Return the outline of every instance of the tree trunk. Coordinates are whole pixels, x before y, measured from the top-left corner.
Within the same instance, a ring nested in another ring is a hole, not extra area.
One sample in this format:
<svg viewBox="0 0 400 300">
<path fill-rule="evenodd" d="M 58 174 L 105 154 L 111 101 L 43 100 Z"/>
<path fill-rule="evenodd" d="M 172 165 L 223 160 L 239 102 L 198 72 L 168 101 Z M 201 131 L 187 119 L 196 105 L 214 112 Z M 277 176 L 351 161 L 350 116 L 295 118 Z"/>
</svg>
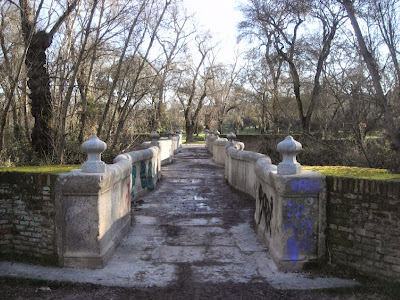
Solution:
<svg viewBox="0 0 400 300">
<path fill-rule="evenodd" d="M 352 2 L 349 0 L 343 0 L 342 3 L 346 10 L 348 14 L 359 45 L 360 46 L 360 50 L 368 69 L 371 76 L 374 88 L 376 92 L 376 96 L 383 109 L 384 117 L 384 122 L 385 128 L 391 140 L 391 148 L 396 151 L 400 151 L 400 135 L 393 118 L 392 109 L 384 93 L 380 80 L 380 76 L 377 64 L 371 52 L 367 48 L 365 40 L 363 36 L 354 12 L 354 8 Z"/>
<path fill-rule="evenodd" d="M 53 115 L 52 108 L 52 98 L 50 88 L 50 77 L 47 68 L 47 62 L 46 51 L 50 46 L 54 35 L 65 19 L 72 11 L 77 4 L 77 0 L 68 5 L 64 13 L 58 18 L 50 32 L 41 31 L 33 32 L 37 20 L 33 20 L 33 12 L 29 2 L 26 0 L 20 0 L 21 16 L 21 25 L 24 39 L 27 50 L 25 61 L 27 69 L 27 75 L 28 79 L 27 84 L 31 92 L 28 97 L 31 99 L 31 113 L 35 120 L 34 126 L 32 130 L 31 141 L 33 150 L 42 158 L 48 158 L 53 153 L 53 145 L 51 127 L 50 123 Z M 42 5 L 43 1 L 39 4 Z"/>
<path fill-rule="evenodd" d="M 31 142 L 34 151 L 42 158 L 48 157 L 52 154 L 53 146 L 51 127 L 51 120 L 53 115 L 52 108 L 52 98 L 50 90 L 50 77 L 46 65 L 47 61 L 46 50 L 51 44 L 51 37 L 45 31 L 39 31 L 34 34 L 31 43 L 28 48 L 25 64 L 26 64 L 28 72 L 27 71 L 28 79 L 27 84 L 31 92 L 28 97 L 31 99 L 31 113 L 35 120 L 31 135 Z"/>
<path fill-rule="evenodd" d="M 187 122 L 186 123 L 185 127 L 186 131 L 186 140 L 187 144 L 189 142 L 193 142 L 194 140 L 194 135 L 193 137 L 194 132 L 194 128 L 193 124 L 191 124 Z"/>
</svg>

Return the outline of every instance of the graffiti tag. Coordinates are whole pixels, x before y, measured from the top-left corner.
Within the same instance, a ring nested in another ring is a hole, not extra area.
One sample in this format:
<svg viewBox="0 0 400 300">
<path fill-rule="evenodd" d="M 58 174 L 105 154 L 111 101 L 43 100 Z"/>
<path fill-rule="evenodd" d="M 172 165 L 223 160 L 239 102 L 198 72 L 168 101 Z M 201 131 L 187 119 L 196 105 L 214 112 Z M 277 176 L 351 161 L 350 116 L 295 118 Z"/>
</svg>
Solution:
<svg viewBox="0 0 400 300">
<path fill-rule="evenodd" d="M 127 186 L 127 192 L 125 197 L 126 199 L 127 206 L 129 206 L 131 202 L 130 186 L 130 183 L 128 183 Z"/>
<path fill-rule="evenodd" d="M 258 208 L 258 214 L 256 217 L 257 225 L 261 222 L 262 218 L 263 214 L 264 215 L 265 225 L 266 223 L 266 228 L 269 232 L 271 235 L 271 222 L 273 210 L 273 198 L 269 199 L 263 191 L 261 184 L 259 187 L 258 197 L 256 205 L 256 208 Z"/>
<path fill-rule="evenodd" d="M 290 219 L 284 226 L 285 230 L 293 229 L 293 236 L 288 238 L 287 243 L 287 250 L 288 256 L 295 264 L 298 259 L 299 252 L 302 248 L 307 251 L 311 250 L 313 239 L 312 226 L 312 222 L 305 218 L 306 209 L 302 204 L 298 204 L 293 202 L 287 202 L 286 205 L 287 209 L 286 216 Z"/>
<path fill-rule="evenodd" d="M 291 188 L 293 191 L 300 192 L 308 192 L 317 193 L 321 190 L 321 186 L 319 181 L 318 180 L 306 179 L 295 179 L 290 182 Z"/>
<path fill-rule="evenodd" d="M 137 171 L 136 166 L 135 164 L 132 168 L 132 183 L 131 194 L 131 198 L 135 197 L 134 196 L 134 191 L 136 180 L 136 173 Z"/>
</svg>

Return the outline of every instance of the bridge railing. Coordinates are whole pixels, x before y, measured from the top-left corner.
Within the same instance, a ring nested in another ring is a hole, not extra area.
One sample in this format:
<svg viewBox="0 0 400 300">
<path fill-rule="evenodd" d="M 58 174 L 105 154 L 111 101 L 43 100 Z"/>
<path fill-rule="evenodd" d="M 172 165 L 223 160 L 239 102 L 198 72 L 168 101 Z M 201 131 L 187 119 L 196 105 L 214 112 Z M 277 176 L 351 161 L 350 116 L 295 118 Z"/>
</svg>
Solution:
<svg viewBox="0 0 400 300">
<path fill-rule="evenodd" d="M 284 142 L 278 144 L 278 150 L 283 154 L 283 161 L 277 166 L 272 164 L 270 158 L 266 155 L 250 151 L 245 151 L 243 143 L 234 142 L 235 135 L 231 133 L 227 136 L 229 140 L 221 139 L 214 133 L 206 133 L 206 146 L 212 152 L 215 163 L 225 166 L 225 177 L 231 186 L 255 198 L 255 220 L 257 232 L 268 248 L 269 253 L 279 268 L 283 270 L 299 270 L 306 264 L 321 261 L 325 256 L 326 202 L 326 191 L 325 176 L 312 171 L 302 171 L 301 166 L 296 160 L 296 155 L 301 149 L 301 145 L 290 137 L 286 138 Z"/>
<path fill-rule="evenodd" d="M 88 160 L 83 164 L 81 169 L 61 174 L 56 183 L 56 203 L 58 203 L 60 212 L 56 219 L 57 236 L 56 243 L 60 259 L 60 266 L 94 268 L 103 268 L 112 255 L 116 247 L 129 230 L 131 222 L 131 201 L 154 189 L 161 176 L 161 164 L 172 162 L 174 153 L 180 151 L 182 137 L 180 133 L 167 139 L 160 139 L 157 133 L 151 135 L 152 140 L 148 145 L 147 149 L 120 154 L 114 160 L 113 164 L 105 164 L 101 159 L 101 154 L 106 148 L 106 144 L 93 135 L 89 141 L 83 144 L 84 151 L 88 153 Z"/>
</svg>

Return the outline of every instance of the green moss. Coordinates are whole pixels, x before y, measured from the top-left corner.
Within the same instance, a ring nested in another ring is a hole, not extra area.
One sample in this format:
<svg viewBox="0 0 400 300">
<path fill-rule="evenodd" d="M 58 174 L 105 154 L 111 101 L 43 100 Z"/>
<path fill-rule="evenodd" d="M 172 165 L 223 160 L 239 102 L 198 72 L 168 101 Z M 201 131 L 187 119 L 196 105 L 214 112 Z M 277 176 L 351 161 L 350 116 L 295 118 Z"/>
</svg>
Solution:
<svg viewBox="0 0 400 300">
<path fill-rule="evenodd" d="M 358 167 L 336 166 L 301 166 L 305 170 L 312 170 L 320 173 L 326 176 L 340 177 L 351 178 L 363 179 L 376 180 L 381 180 L 400 181 L 400 174 L 390 174 L 387 170 L 383 169 L 363 168 Z"/>
<path fill-rule="evenodd" d="M 55 173 L 55 174 L 67 172 L 72 171 L 70 170 L 81 168 L 81 165 L 52 165 L 48 166 L 31 166 L 9 167 L 0 167 L 0 172 L 12 172 L 31 173 Z"/>
</svg>

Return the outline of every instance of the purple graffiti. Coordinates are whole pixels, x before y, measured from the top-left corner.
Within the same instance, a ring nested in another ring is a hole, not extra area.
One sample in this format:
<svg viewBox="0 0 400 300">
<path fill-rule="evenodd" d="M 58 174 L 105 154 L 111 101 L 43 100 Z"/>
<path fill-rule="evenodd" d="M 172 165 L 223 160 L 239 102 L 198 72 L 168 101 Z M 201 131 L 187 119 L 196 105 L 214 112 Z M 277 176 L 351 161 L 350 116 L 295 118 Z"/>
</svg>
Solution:
<svg viewBox="0 0 400 300">
<path fill-rule="evenodd" d="M 301 249 L 302 248 L 307 251 L 311 250 L 313 239 L 312 226 L 312 222 L 309 220 L 304 218 L 305 216 L 305 208 L 302 204 L 298 204 L 293 202 L 289 202 L 285 204 L 288 209 L 286 216 L 291 220 L 284 225 L 285 230 L 293 229 L 294 236 L 288 238 L 287 243 L 287 255 L 295 264 L 298 259 L 298 256 Z"/>
<path fill-rule="evenodd" d="M 293 179 L 290 184 L 293 191 L 300 192 L 308 192 L 317 193 L 321 190 L 321 186 L 319 181 L 318 180 L 306 179 Z"/>
</svg>

